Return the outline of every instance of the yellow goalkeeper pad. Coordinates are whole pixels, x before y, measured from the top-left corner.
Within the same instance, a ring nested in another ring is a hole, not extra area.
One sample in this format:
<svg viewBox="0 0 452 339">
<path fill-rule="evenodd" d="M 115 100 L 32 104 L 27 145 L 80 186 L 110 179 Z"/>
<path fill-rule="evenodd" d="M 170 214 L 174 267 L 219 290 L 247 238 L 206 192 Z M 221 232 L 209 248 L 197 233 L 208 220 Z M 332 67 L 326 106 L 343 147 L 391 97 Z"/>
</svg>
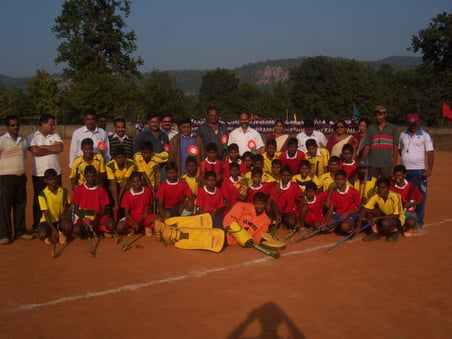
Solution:
<svg viewBox="0 0 452 339">
<path fill-rule="evenodd" d="M 174 244 L 176 248 L 187 249 L 196 249 L 207 250 L 215 252 L 219 252 L 224 248 L 225 236 L 223 229 L 214 228 L 210 229 L 206 228 L 182 227 L 177 228 L 175 227 L 166 227 L 161 234 L 162 241 L 168 244 Z"/>
<path fill-rule="evenodd" d="M 213 223 L 211 215 L 207 213 L 197 215 L 189 216 L 178 216 L 169 218 L 165 220 L 165 224 L 169 226 L 176 227 L 187 227 L 192 228 L 190 227 L 201 228 L 213 228 Z"/>
</svg>

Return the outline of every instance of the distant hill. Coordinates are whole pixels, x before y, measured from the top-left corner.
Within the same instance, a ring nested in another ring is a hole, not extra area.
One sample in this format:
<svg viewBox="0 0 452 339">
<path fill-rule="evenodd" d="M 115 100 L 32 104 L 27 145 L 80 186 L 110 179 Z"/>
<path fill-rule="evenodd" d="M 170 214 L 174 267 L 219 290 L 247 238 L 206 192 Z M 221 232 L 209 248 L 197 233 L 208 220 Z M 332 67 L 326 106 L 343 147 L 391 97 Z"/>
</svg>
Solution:
<svg viewBox="0 0 452 339">
<path fill-rule="evenodd" d="M 299 66 L 304 58 L 279 59 L 263 61 L 247 64 L 232 70 L 242 82 L 254 83 L 264 88 L 270 88 L 278 82 L 286 80 L 290 69 Z M 210 70 L 169 70 L 168 72 L 172 75 L 187 94 L 197 95 L 201 84 L 201 80 L 203 75 Z M 414 68 L 422 63 L 422 57 L 394 56 L 375 61 L 360 61 L 363 63 L 376 68 L 384 64 L 389 64 L 397 70 L 408 70 Z M 0 83 L 2 83 L 9 89 L 15 86 L 25 89 L 27 81 L 31 78 L 13 78 L 0 74 Z M 59 74 L 51 75 L 56 78 Z"/>
</svg>

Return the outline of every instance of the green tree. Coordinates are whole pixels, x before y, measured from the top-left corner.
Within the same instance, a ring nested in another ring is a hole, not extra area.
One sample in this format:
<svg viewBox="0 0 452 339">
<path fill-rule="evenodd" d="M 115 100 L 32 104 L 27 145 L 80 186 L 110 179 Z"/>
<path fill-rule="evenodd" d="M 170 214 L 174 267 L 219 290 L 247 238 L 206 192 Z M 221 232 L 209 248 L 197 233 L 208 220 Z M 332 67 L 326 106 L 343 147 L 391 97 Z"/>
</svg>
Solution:
<svg viewBox="0 0 452 339">
<path fill-rule="evenodd" d="M 31 103 L 28 97 L 23 92 L 19 87 L 13 87 L 8 94 L 8 109 L 6 115 L 12 114 L 20 117 L 28 118 L 33 117 L 33 111 Z M 27 118 L 27 123 L 36 123 L 36 121 L 30 121 L 29 122 Z"/>
<path fill-rule="evenodd" d="M 223 118 L 230 118 L 236 116 L 240 108 L 238 100 L 238 90 L 239 80 L 232 71 L 225 69 L 217 68 L 216 70 L 207 72 L 202 78 L 199 96 L 199 101 L 198 106 L 201 111 L 204 111 L 208 106 L 213 105 L 218 109 Z"/>
<path fill-rule="evenodd" d="M 26 89 L 26 94 L 28 97 L 33 108 L 33 115 L 38 117 L 44 113 L 49 113 L 55 115 L 58 119 L 61 115 L 62 111 L 62 94 L 58 87 L 57 81 L 51 77 L 45 70 L 38 70 L 35 76 L 28 81 Z"/>
<path fill-rule="evenodd" d="M 0 118 L 4 118 L 9 108 L 9 103 L 8 101 L 9 93 L 6 87 L 1 83 L 0 84 Z"/>
</svg>

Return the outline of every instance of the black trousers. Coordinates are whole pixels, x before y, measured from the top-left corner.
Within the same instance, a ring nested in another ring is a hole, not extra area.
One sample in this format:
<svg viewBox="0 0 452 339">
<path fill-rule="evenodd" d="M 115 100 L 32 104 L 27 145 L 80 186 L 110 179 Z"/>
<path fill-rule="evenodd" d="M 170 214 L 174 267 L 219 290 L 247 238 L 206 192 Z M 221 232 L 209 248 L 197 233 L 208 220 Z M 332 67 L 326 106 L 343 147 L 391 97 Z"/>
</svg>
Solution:
<svg viewBox="0 0 452 339">
<path fill-rule="evenodd" d="M 33 192 L 33 221 L 32 230 L 36 230 L 39 224 L 40 220 L 42 216 L 42 212 L 40 208 L 38 197 L 41 191 L 47 186 L 44 180 L 44 177 L 32 176 Z M 57 181 L 58 185 L 62 186 L 62 177 L 61 173 L 58 177 Z"/>
<path fill-rule="evenodd" d="M 13 226 L 15 239 L 26 233 L 25 214 L 27 196 L 26 189 L 27 177 L 24 175 L 19 176 L 13 175 L 2 175 L 0 178 L 0 239 L 11 238 L 13 234 Z M 11 220 L 11 213 L 12 211 L 13 220 Z"/>
</svg>

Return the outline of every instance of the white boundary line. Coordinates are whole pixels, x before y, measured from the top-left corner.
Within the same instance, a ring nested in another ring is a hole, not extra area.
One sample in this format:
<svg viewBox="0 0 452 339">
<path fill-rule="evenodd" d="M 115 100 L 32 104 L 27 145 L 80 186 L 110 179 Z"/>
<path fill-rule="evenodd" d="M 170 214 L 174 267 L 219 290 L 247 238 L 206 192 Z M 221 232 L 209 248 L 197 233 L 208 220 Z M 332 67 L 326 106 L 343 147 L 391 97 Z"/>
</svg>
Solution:
<svg viewBox="0 0 452 339">
<path fill-rule="evenodd" d="M 148 282 L 124 285 L 117 288 L 96 292 L 89 292 L 82 294 L 56 299 L 55 300 L 43 303 L 27 304 L 21 305 L 12 311 L 24 311 L 33 310 L 48 306 L 60 304 L 67 302 L 92 298 L 106 295 L 119 293 L 127 291 L 135 291 L 144 288 L 156 285 L 184 280 L 192 278 L 197 278 L 218 272 L 222 272 L 252 265 L 262 264 L 270 261 L 274 261 L 274 259 L 269 257 L 264 257 L 262 258 L 243 262 L 238 264 L 222 267 L 213 268 L 202 271 L 196 271 L 191 273 L 158 280 L 152 280 Z M 284 257 L 288 256 L 314 252 L 331 246 L 335 243 L 330 243 L 302 250 L 296 250 L 284 253 Z M 452 219 L 444 219 L 440 221 L 432 224 L 423 225 L 426 227 L 437 226 L 452 221 Z M 421 231 L 421 232 L 413 234 L 421 236 L 426 233 Z M 355 242 L 361 239 L 356 239 L 348 242 Z"/>
</svg>

